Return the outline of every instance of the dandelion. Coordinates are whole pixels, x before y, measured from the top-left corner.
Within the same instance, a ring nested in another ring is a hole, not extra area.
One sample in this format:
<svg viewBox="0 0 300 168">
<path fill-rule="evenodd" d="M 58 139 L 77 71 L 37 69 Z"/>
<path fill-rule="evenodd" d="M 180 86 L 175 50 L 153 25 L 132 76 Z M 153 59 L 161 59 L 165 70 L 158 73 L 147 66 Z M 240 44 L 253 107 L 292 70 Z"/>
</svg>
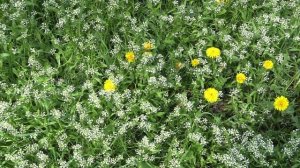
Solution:
<svg viewBox="0 0 300 168">
<path fill-rule="evenodd" d="M 289 102 L 287 98 L 283 96 L 280 96 L 276 98 L 273 105 L 274 105 L 274 108 L 279 111 L 283 111 L 287 109 L 289 105 Z"/>
<path fill-rule="evenodd" d="M 107 79 L 104 84 L 104 90 L 107 92 L 114 92 L 116 89 L 116 85 L 111 79 Z"/>
<path fill-rule="evenodd" d="M 209 88 L 205 90 L 204 93 L 204 98 L 210 103 L 218 102 L 217 101 L 219 97 L 219 93 L 218 90 L 217 90 L 214 88 Z"/>
<path fill-rule="evenodd" d="M 144 49 L 148 51 L 153 49 L 154 47 L 153 43 L 150 41 L 143 43 L 143 45 Z"/>
<path fill-rule="evenodd" d="M 247 78 L 245 74 L 243 73 L 238 73 L 236 76 L 236 81 L 241 84 L 244 83 Z"/>
<path fill-rule="evenodd" d="M 211 47 L 206 50 L 206 55 L 211 58 L 218 58 L 221 54 L 221 52 L 219 48 L 213 47 Z"/>
<path fill-rule="evenodd" d="M 135 61 L 135 57 L 134 52 L 130 51 L 131 52 L 127 52 L 125 55 L 126 60 L 130 63 L 131 63 Z"/>
<path fill-rule="evenodd" d="M 273 63 L 271 60 L 267 60 L 263 62 L 263 67 L 268 70 L 272 69 L 274 64 Z"/>
<path fill-rule="evenodd" d="M 179 70 L 183 68 L 184 66 L 185 65 L 181 62 L 177 62 L 175 66 L 176 69 Z"/>
<path fill-rule="evenodd" d="M 193 59 L 191 62 L 192 66 L 195 67 L 199 65 L 200 64 L 200 60 L 198 59 Z"/>
</svg>

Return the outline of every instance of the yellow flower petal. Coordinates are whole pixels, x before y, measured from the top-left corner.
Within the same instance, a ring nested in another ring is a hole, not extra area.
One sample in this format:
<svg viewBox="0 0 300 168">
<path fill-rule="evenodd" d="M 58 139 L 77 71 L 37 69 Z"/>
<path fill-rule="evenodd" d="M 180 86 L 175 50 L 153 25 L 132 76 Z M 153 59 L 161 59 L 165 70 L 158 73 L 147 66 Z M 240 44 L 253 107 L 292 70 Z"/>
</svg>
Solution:
<svg viewBox="0 0 300 168">
<path fill-rule="evenodd" d="M 221 54 L 221 50 L 219 48 L 213 47 L 211 47 L 206 50 L 206 55 L 211 58 L 218 58 Z"/>
<path fill-rule="evenodd" d="M 193 59 L 191 62 L 192 66 L 195 67 L 199 65 L 200 64 L 200 60 L 198 59 Z"/>
<path fill-rule="evenodd" d="M 125 55 L 126 60 L 130 63 L 131 63 L 135 61 L 135 57 L 134 52 L 130 51 L 131 52 L 127 52 Z"/>
<path fill-rule="evenodd" d="M 274 108 L 279 111 L 283 111 L 287 109 L 289 105 L 289 102 L 287 98 L 283 96 L 280 96 L 276 98 L 273 105 L 274 105 Z"/>
<path fill-rule="evenodd" d="M 268 70 L 272 69 L 274 64 L 273 63 L 271 60 L 267 60 L 263 62 L 263 67 Z"/>
<path fill-rule="evenodd" d="M 204 93 L 204 97 L 209 103 L 213 103 L 218 101 L 219 96 L 219 92 L 214 88 L 209 88 L 205 90 Z"/>
<path fill-rule="evenodd" d="M 244 83 L 247 78 L 245 74 L 243 73 L 238 73 L 236 76 L 236 81 L 241 84 Z"/>
<path fill-rule="evenodd" d="M 104 83 L 104 85 L 103 89 L 107 92 L 114 92 L 116 89 L 116 85 L 111 79 L 107 79 Z"/>
</svg>

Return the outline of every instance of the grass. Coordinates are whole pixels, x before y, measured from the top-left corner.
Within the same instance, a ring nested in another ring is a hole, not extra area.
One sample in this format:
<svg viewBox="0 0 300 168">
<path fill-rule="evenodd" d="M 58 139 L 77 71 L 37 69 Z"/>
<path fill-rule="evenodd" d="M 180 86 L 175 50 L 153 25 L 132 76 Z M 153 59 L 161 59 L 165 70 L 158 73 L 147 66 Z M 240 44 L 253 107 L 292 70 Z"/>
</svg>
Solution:
<svg viewBox="0 0 300 168">
<path fill-rule="evenodd" d="M 300 127 L 300 81 L 300 35 L 299 18 L 300 4 L 296 1 L 285 1 L 267 0 L 263 1 L 245 0 L 219 2 L 215 1 L 169 0 L 164 1 L 152 0 L 137 1 L 133 0 L 62 1 L 48 0 L 2 0 L 0 6 L 0 167 L 137 167 L 141 168 L 162 167 L 299 167 Z M 278 96 L 285 96 L 289 103 L 281 112 L 273 104 Z M 217 47 L 221 53 L 217 58 L 210 58 L 207 49 L 211 47 Z M 210 99 L 204 98 L 204 92 L 209 88 L 214 88 L 219 92 Z M 134 62 L 128 62 L 124 55 L 131 50 L 134 54 Z M 105 90 L 104 84 L 107 79 L 113 80 L 111 91 Z M 271 69 L 265 69 L 263 65 L 265 60 L 271 60 L 274 65 Z M 247 78 L 238 83 L 235 76 L 242 72 Z M 150 42 L 154 48 L 144 48 L 145 42 Z M 192 66 L 191 61 L 196 58 L 200 64 Z M 213 99 L 217 97 L 217 102 L 208 101 Z"/>
</svg>

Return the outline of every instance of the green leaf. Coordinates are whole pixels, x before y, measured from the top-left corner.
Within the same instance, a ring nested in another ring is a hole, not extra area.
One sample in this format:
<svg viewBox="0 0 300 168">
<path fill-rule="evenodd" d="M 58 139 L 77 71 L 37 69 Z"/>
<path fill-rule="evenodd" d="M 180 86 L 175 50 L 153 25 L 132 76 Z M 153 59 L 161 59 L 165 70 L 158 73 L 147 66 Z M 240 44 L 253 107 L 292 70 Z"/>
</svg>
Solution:
<svg viewBox="0 0 300 168">
<path fill-rule="evenodd" d="M 147 162 L 141 161 L 140 163 L 139 161 L 138 168 L 153 168 L 155 167 Z"/>
<path fill-rule="evenodd" d="M 10 56 L 10 54 L 8 53 L 1 53 L 0 55 L 1 59 L 4 58 L 6 58 Z"/>
<path fill-rule="evenodd" d="M 61 63 L 60 58 L 61 60 L 60 53 L 56 53 L 58 54 L 55 54 L 55 58 L 58 64 L 58 67 L 60 67 Z"/>
<path fill-rule="evenodd" d="M 158 112 L 157 111 L 156 116 L 160 117 L 164 115 L 166 113 L 164 112 Z"/>
</svg>

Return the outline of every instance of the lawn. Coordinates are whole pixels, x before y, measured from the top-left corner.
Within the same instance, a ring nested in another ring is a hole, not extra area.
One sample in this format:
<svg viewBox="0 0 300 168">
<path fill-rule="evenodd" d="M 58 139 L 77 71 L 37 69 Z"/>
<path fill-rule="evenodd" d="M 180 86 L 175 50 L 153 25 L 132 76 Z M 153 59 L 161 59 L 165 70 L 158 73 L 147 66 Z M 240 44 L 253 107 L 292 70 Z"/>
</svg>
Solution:
<svg viewBox="0 0 300 168">
<path fill-rule="evenodd" d="M 296 168 L 300 166 L 300 0 L 88 0 L 0 0 L 0 168 L 7 168 L 68 168 L 181 168 L 224 167 L 233 168 L 256 167 L 271 167 Z"/>
</svg>

